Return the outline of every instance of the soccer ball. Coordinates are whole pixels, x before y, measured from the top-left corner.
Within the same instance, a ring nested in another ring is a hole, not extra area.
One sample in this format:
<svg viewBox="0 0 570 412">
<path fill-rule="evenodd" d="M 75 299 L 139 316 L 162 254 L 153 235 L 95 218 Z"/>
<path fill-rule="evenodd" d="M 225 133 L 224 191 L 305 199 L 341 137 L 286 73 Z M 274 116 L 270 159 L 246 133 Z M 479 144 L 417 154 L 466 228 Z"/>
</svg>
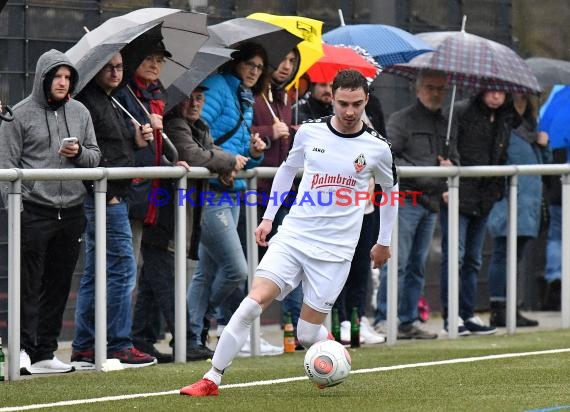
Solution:
<svg viewBox="0 0 570 412">
<path fill-rule="evenodd" d="M 331 387 L 342 383 L 348 376 L 351 369 L 351 358 L 348 352 L 344 346 L 338 342 L 333 340 L 326 340 L 317 342 L 310 347 L 306 353 L 304 360 L 304 367 L 306 375 L 320 388 Z"/>
</svg>

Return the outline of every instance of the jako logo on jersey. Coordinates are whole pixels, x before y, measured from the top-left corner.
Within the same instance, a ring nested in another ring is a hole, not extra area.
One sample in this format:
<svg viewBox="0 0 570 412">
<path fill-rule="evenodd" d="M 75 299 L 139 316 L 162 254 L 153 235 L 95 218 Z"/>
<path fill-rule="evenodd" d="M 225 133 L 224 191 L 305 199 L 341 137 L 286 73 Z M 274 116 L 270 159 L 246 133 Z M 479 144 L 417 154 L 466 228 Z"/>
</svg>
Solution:
<svg viewBox="0 0 570 412">
<path fill-rule="evenodd" d="M 366 161 L 364 155 L 365 154 L 360 154 L 354 161 L 354 166 L 357 173 L 360 173 L 366 166 Z"/>
<path fill-rule="evenodd" d="M 320 148 L 316 147 L 314 147 L 312 151 L 314 152 L 325 153 L 325 149 Z"/>
<path fill-rule="evenodd" d="M 352 188 L 356 187 L 356 180 L 351 176 L 341 176 L 340 174 L 334 175 L 325 174 L 323 175 L 316 173 L 312 179 L 311 189 L 318 189 L 318 188 L 335 186 L 340 187 Z"/>
</svg>

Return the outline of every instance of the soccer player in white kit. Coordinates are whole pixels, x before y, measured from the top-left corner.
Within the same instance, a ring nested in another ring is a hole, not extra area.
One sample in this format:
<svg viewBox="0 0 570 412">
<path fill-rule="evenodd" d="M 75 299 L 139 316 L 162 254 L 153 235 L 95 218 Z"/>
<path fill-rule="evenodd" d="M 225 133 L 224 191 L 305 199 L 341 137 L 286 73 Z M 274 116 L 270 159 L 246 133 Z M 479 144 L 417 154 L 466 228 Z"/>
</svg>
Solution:
<svg viewBox="0 0 570 412">
<path fill-rule="evenodd" d="M 333 116 L 302 124 L 296 134 L 293 146 L 287 158 L 277 171 L 271 190 L 272 196 L 262 220 L 255 233 L 257 244 L 267 246 L 266 237 L 271 231 L 273 219 L 280 205 L 281 195 L 289 191 L 298 168 L 305 169 L 295 202 L 276 235 L 270 240 L 268 250 L 257 268 L 251 290 L 235 312 L 221 335 L 212 360 L 212 366 L 202 379 L 180 390 L 181 394 L 192 396 L 216 396 L 224 372 L 245 342 L 253 322 L 275 299 L 281 300 L 302 281 L 304 299 L 297 327 L 297 336 L 300 343 L 307 348 L 316 342 L 327 339 L 329 334 L 323 323 L 345 283 L 361 228 L 369 180 L 372 176 L 383 189 L 385 198 L 380 209 L 380 230 L 377 242 L 371 249 L 370 256 L 375 268 L 383 266 L 390 257 L 390 244 L 392 229 L 397 216 L 398 202 L 390 195 L 398 190 L 397 177 L 389 143 L 374 130 L 363 123 L 361 117 L 368 100 L 368 85 L 366 79 L 356 70 L 343 70 L 338 73 L 333 82 L 333 103 L 335 112 Z"/>
</svg>

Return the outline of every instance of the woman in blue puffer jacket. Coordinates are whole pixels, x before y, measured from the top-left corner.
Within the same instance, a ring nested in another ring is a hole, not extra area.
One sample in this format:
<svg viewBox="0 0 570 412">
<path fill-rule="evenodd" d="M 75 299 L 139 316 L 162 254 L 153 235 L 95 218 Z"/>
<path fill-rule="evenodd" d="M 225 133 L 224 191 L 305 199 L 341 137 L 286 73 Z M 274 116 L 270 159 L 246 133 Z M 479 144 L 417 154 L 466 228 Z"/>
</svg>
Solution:
<svg viewBox="0 0 570 412">
<path fill-rule="evenodd" d="M 199 248 L 198 253 L 199 260 L 188 291 L 188 304 L 190 327 L 187 356 L 200 358 L 207 349 L 202 334 L 204 327 L 204 319 L 213 315 L 213 311 L 247 279 L 248 267 L 241 245 L 237 229 L 240 207 L 239 202 L 240 192 L 246 190 L 246 180 L 233 178 L 239 169 L 259 166 L 263 160 L 264 141 L 250 131 L 253 115 L 254 96 L 262 90 L 266 78 L 268 61 L 266 51 L 260 46 L 254 43 L 246 42 L 232 55 L 233 59 L 203 82 L 205 99 L 201 117 L 209 126 L 214 143 L 226 151 L 238 155 L 236 167 L 232 175 L 225 175 L 210 182 L 213 195 L 204 201 Z"/>
</svg>

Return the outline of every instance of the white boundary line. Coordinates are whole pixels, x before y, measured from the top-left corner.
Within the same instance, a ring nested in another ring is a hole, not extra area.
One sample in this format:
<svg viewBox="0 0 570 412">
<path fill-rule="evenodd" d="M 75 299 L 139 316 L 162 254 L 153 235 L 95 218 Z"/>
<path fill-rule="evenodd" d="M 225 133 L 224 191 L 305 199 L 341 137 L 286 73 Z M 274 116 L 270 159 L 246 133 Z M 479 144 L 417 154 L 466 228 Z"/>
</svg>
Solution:
<svg viewBox="0 0 570 412">
<path fill-rule="evenodd" d="M 437 361 L 408 364 L 362 369 L 351 371 L 351 374 L 358 374 L 378 372 L 412 368 L 476 362 L 490 360 L 532 356 L 546 355 L 570 352 L 570 348 L 563 348 L 559 349 L 554 349 L 530 352 L 512 353 L 474 357 L 452 359 Z M 0 408 L 0 412 L 24 411 L 28 410 L 96 403 L 139 398 L 179 394 L 179 390 L 170 390 L 161 392 L 111 396 L 98 398 L 64 401 L 42 404 L 8 407 Z M 257 386 L 261 386 L 305 380 L 309 378 L 304 377 L 297 377 L 268 380 L 233 384 L 221 385 L 219 389 L 242 388 Z"/>
</svg>

